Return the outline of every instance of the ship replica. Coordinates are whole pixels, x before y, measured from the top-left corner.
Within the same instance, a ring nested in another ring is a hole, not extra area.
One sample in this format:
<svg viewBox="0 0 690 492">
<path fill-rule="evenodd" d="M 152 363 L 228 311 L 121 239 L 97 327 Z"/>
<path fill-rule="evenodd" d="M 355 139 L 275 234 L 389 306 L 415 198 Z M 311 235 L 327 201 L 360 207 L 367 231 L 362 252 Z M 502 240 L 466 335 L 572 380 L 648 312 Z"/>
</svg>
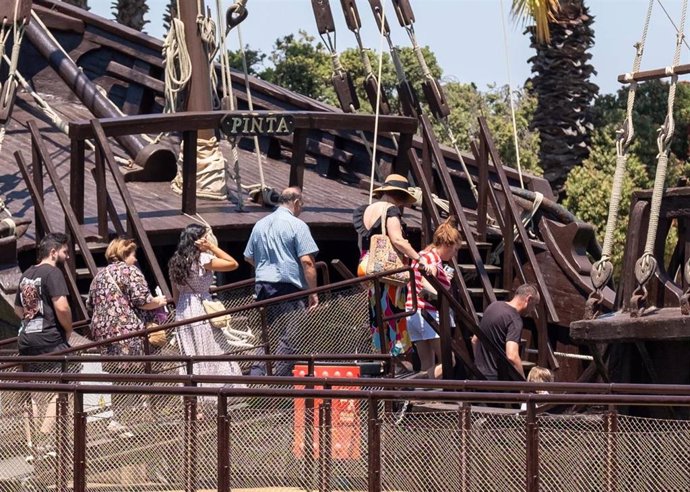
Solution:
<svg viewBox="0 0 690 492">
<path fill-rule="evenodd" d="M 321 304 L 317 312 L 303 317 L 297 354 L 312 354 L 305 368 L 311 377 L 319 357 L 333 365 L 340 354 L 359 374 L 381 375 L 381 359 L 390 362 L 388 354 L 374 354 L 369 326 L 367 291 L 353 274 L 359 257 L 352 211 L 369 200 L 369 189 L 392 172 L 409 177 L 420 200 L 406 216 L 411 242 L 418 247 L 428 243 L 434 228 L 448 213 L 456 216 L 465 242 L 452 266 L 458 272 L 449 293 L 439 293 L 443 379 L 482 378 L 472 360 L 470 340 L 488 303 L 509 298 L 514 288 L 525 281 L 538 286 L 541 301 L 532 319 L 527 320 L 522 350 L 525 367 L 536 364 L 552 369 L 558 381 L 638 381 L 630 368 L 612 372 L 612 367 L 637 366 L 630 348 L 615 350 L 616 343 L 633 341 L 652 382 L 687 382 L 688 375 L 671 374 L 655 362 L 687 346 L 686 319 L 665 309 L 635 321 L 645 333 L 628 329 L 610 317 L 581 321 L 627 304 L 633 288 L 631 256 L 641 249 L 641 235 L 648 224 L 650 192 L 639 192 L 633 205 L 622 287 L 614 291 L 611 279 L 602 274 L 602 251 L 591 228 L 558 204 L 547 180 L 519 172 L 503 164 L 483 118 L 470 150 L 439 144 L 432 121 L 449 130 L 443 87 L 426 71 L 422 94 L 417 95 L 392 51 L 402 115 L 394 115 L 369 64 L 366 69 L 365 90 L 376 115 L 359 113 L 360 104 L 350 75 L 338 61 L 335 43 L 327 43 L 334 61 L 333 83 L 341 108 L 330 106 L 229 68 L 224 39 L 247 15 L 246 0 L 218 13 L 215 28 L 201 2 L 179 1 L 179 18 L 173 19 L 166 43 L 57 0 L 6 0 L 0 4 L 0 19 L 4 19 L 2 90 L 0 94 L 0 197 L 7 217 L 0 223 L 0 309 L 7 340 L 0 342 L 6 354 L 13 353 L 14 318 L 12 307 L 21 271 L 33 263 L 37 241 L 47 232 L 67 231 L 73 240 L 71 260 L 65 269 L 78 327 L 73 357 L 98 352 L 99 345 L 88 340 L 88 313 L 82 300 L 103 261 L 104 247 L 118 234 L 135 238 L 143 253 L 140 265 L 151 285 L 171 297 L 164 266 L 186 224 L 201 222 L 210 226 L 225 250 L 240 258 L 254 223 L 272 211 L 277 191 L 288 186 L 302 186 L 307 206 L 300 217 L 308 224 L 320 249 Z M 147 452 L 163 463 L 168 476 L 145 490 L 176 490 L 171 478 L 172 461 L 184 469 L 184 490 L 202 489 L 195 440 L 215 433 L 215 426 L 197 422 L 196 404 L 185 396 L 184 458 L 170 450 L 180 443 L 164 440 L 176 432 L 173 425 L 147 438 L 170 448 L 150 451 L 154 443 L 115 452 L 111 439 L 100 448 L 91 441 L 49 472 L 60 490 L 84 490 L 87 451 L 94 463 L 88 486 L 101 481 L 105 490 L 124 490 L 118 487 L 144 472 L 131 465 L 127 472 L 111 462 L 140 463 Z M 272 354 L 279 336 L 265 324 L 264 305 L 252 300 L 253 281 L 248 266 L 220 280 L 214 292 L 255 337 L 228 351 L 239 355 Z M 662 237 L 677 220 L 680 239 L 669 268 L 660 268 L 648 278 L 653 285 L 644 298 L 660 306 L 671 306 L 681 297 L 683 287 L 673 282 L 685 256 L 686 189 L 669 190 L 661 199 Z M 300 478 L 287 478 L 296 462 L 283 459 L 280 470 L 244 471 L 241 486 L 250 486 L 252 476 L 283 477 L 275 483 L 300 482 L 317 470 L 320 489 L 330 489 L 333 471 L 326 454 L 312 447 L 317 459 L 304 465 L 304 442 L 315 446 L 310 425 L 305 423 L 299 438 L 301 451 L 290 457 L 302 466 L 313 466 Z M 329 2 L 311 1 L 319 32 L 327 40 L 335 36 L 335 27 Z M 341 1 L 348 26 L 369 63 L 359 33 L 364 18 L 354 2 Z M 408 0 L 394 1 L 396 17 L 420 54 L 413 30 L 415 18 Z M 268 467 L 274 458 L 263 441 L 272 440 L 271 433 L 255 434 L 247 445 L 263 451 L 245 462 Z M 391 28 L 378 0 L 370 0 L 372 17 L 392 48 Z M 75 425 L 73 441 L 86 435 L 87 416 L 107 411 L 102 395 Z M 142 366 L 147 373 L 170 374 L 169 387 L 180 367 L 153 358 Z M 18 465 L 1 483 L 24 483 L 34 465 Z M 509 490 L 511 467 L 494 469 L 496 481 Z M 464 465 L 453 487 L 465 489 L 472 475 Z M 163 350 L 145 345 L 152 354 L 180 355 L 173 343 Z M 437 490 L 423 480 L 396 489 Z M 294 424 L 298 405 L 287 421 L 270 421 L 271 429 Z M 300 407 L 302 418 L 315 412 L 314 399 Z M 368 489 L 380 491 L 381 477 L 369 475 Z M 376 313 L 377 335 L 384 337 L 382 313 Z M 249 430 L 250 422 L 266 422 L 253 416 L 239 419 Z M 506 451 L 511 444 L 494 442 L 495 452 Z M 21 424 L 10 435 L 23 442 Z M 408 449 L 394 449 L 389 457 L 404 456 Z M 652 253 L 663 259 L 663 240 Z M 433 464 L 441 476 L 446 461 Z M 534 473 L 525 479 L 533 491 Z M 506 359 L 500 348 L 494 348 L 497 358 Z M 116 469 L 121 485 L 112 485 Z"/>
</svg>

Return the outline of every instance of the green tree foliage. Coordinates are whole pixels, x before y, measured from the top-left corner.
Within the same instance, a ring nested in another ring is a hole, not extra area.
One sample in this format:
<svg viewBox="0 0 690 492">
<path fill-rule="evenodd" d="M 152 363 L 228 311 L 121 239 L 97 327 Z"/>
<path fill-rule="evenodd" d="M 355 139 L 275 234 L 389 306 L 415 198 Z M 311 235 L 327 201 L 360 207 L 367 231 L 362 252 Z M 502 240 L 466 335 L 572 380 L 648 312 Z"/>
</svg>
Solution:
<svg viewBox="0 0 690 492">
<path fill-rule="evenodd" d="M 260 74 L 260 69 L 263 65 L 266 58 L 266 55 L 260 51 L 251 49 L 247 44 L 244 49 L 246 58 L 248 75 L 256 76 Z M 230 67 L 238 70 L 243 71 L 243 67 L 242 54 L 240 50 L 228 50 L 229 58 L 229 63 Z"/>
<path fill-rule="evenodd" d="M 300 30 L 298 35 L 291 34 L 276 40 L 272 51 L 268 58 L 273 65 L 261 72 L 260 76 L 264 79 L 309 97 L 333 104 L 336 100 L 334 91 L 328 82 L 331 74 L 331 64 L 328 52 L 322 42 L 316 42 L 314 37 L 309 35 L 304 31 Z"/>
<path fill-rule="evenodd" d="M 510 104 L 510 90 L 508 86 L 494 88 L 483 94 L 485 115 L 493 137 L 504 164 L 517 169 L 517 156 Z M 516 95 L 515 104 L 515 121 L 521 169 L 535 175 L 542 175 L 542 170 L 539 164 L 539 135 L 537 131 L 530 128 L 530 123 L 537 107 L 537 99 L 530 89 L 522 89 Z"/>
<path fill-rule="evenodd" d="M 249 73 L 292 90 L 338 107 L 338 101 L 331 82 L 333 68 L 330 54 L 324 45 L 301 30 L 297 35 L 288 35 L 277 40 L 269 56 L 246 46 Z M 468 151 L 471 135 L 477 131 L 477 115 L 485 115 L 504 163 L 512 167 L 517 167 L 508 87 L 491 87 L 485 92 L 479 91 L 476 86 L 452 81 L 442 81 L 451 112 L 448 122 L 461 150 Z M 536 98 L 527 90 L 520 90 L 513 94 L 515 100 L 517 131 L 522 169 L 541 176 L 537 157 L 539 142 L 537 133 L 528 128 L 536 107 Z M 340 60 L 343 67 L 352 77 L 360 103 L 360 112 L 369 113 L 373 112 L 363 88 L 366 73 L 360 52 L 353 47 L 340 52 Z M 397 93 L 398 79 L 389 53 L 384 53 L 382 59 L 382 89 L 387 95 L 393 111 L 400 111 Z M 403 46 L 399 51 L 400 59 L 408 79 L 421 97 L 424 74 L 412 48 Z M 422 51 L 432 77 L 441 81 L 444 73 L 430 47 L 423 47 Z M 443 143 L 450 144 L 451 140 L 443 126 L 436 121 L 435 126 L 436 134 Z M 241 54 L 237 51 L 230 51 L 230 66 L 242 70 Z M 378 76 L 378 52 L 366 51 L 374 74 Z M 271 67 L 261 69 L 265 61 L 270 61 Z"/>
<path fill-rule="evenodd" d="M 446 82 L 443 87 L 451 112 L 448 118 L 448 123 L 461 151 L 469 149 L 470 140 L 478 129 L 477 117 L 481 114 L 485 117 L 498 150 L 505 165 L 517 168 L 517 161 L 509 97 L 510 91 L 508 86 L 491 87 L 485 92 L 480 92 L 474 84 L 466 84 L 455 82 Z M 538 162 L 539 138 L 536 131 L 530 130 L 529 125 L 533 113 L 536 107 L 536 99 L 529 90 L 524 89 L 514 94 L 515 102 L 516 122 L 521 169 L 540 176 L 542 172 Z M 451 140 L 443 125 L 437 122 L 435 126 L 436 132 L 443 143 L 450 144 Z"/>
<path fill-rule="evenodd" d="M 632 150 L 643 164 L 648 168 L 648 174 L 653 177 L 656 167 L 656 157 L 658 153 L 658 149 L 656 141 L 659 127 L 663 124 L 667 111 L 669 83 L 662 81 L 649 81 L 638 85 L 633 113 L 633 120 L 635 131 L 634 146 Z M 671 144 L 671 153 L 674 159 L 685 161 L 688 157 L 688 132 L 690 128 L 690 84 L 678 83 L 676 91 L 676 98 L 674 109 L 675 132 Z M 623 88 L 614 95 L 609 95 L 597 98 L 594 105 L 595 127 L 599 128 L 612 123 L 618 125 L 624 120 L 627 100 L 627 89 Z"/>
<path fill-rule="evenodd" d="M 593 225 L 599 240 L 603 241 L 608 213 L 613 177 L 616 165 L 615 125 L 611 124 L 595 130 L 590 154 L 581 166 L 574 168 L 569 174 L 565 185 L 566 197 L 563 204 L 580 219 Z M 627 163 L 627 175 L 624 181 L 619 217 L 614 237 L 613 256 L 612 260 L 617 277 L 620 271 L 625 242 L 632 191 L 637 188 L 648 188 L 651 183 L 645 167 L 636 154 L 630 153 Z"/>
</svg>

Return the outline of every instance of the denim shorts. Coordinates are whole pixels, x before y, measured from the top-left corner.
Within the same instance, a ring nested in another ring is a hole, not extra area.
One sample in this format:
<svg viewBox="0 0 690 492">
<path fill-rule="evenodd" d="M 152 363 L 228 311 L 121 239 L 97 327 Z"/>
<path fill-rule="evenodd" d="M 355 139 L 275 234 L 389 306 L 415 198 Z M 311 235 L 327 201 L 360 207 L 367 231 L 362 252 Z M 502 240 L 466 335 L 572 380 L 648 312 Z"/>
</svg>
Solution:
<svg viewBox="0 0 690 492">
<path fill-rule="evenodd" d="M 440 337 L 436 332 L 423 317 L 420 309 L 415 314 L 409 317 L 407 321 L 407 329 L 411 342 L 420 341 L 438 338 Z M 439 321 L 439 316 L 438 311 L 426 311 L 432 315 L 437 322 Z"/>
</svg>

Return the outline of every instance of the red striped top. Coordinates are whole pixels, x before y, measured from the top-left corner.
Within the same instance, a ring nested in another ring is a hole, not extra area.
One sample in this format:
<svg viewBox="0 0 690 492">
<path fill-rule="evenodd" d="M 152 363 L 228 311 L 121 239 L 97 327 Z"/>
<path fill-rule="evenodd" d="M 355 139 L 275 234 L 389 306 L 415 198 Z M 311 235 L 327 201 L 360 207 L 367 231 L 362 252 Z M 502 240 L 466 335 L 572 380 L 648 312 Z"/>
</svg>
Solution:
<svg viewBox="0 0 690 492">
<path fill-rule="evenodd" d="M 450 288 L 450 281 L 443 267 L 442 261 L 439 255 L 433 250 L 420 252 L 420 260 L 423 258 L 426 264 L 435 266 L 437 271 L 437 278 L 446 289 Z M 422 298 L 419 294 L 422 287 L 422 274 L 419 270 L 415 268 L 415 279 L 417 290 L 417 303 L 418 309 L 425 309 L 431 311 L 436 311 L 436 307 L 428 301 Z M 410 282 L 407 295 L 406 306 L 406 310 L 411 310 L 413 306 L 412 299 L 412 287 Z M 411 266 L 416 267 L 419 261 L 413 261 Z"/>
</svg>

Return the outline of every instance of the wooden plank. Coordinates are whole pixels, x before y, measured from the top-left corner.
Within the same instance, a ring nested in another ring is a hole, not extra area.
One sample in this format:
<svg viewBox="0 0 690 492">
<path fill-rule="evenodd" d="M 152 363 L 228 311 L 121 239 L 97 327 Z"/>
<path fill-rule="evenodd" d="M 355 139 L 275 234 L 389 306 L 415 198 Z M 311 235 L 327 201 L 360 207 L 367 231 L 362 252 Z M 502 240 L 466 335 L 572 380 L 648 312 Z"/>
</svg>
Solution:
<svg viewBox="0 0 690 492">
<path fill-rule="evenodd" d="M 71 140 L 70 157 L 70 203 L 79 224 L 84 224 L 84 180 L 85 142 L 82 140 Z"/>
<path fill-rule="evenodd" d="M 105 72 L 126 82 L 135 84 L 139 86 L 145 87 L 159 94 L 164 94 L 165 84 L 160 80 L 134 68 L 131 68 L 112 60 L 108 64 Z M 142 63 L 147 64 L 138 60 L 134 63 Z"/>
<path fill-rule="evenodd" d="M 531 246 L 530 239 L 521 220 L 520 214 L 512 194 L 510 188 L 506 174 L 502 166 L 502 162 L 495 147 L 490 139 L 490 133 L 485 119 L 480 116 L 479 121 L 481 132 L 486 142 L 488 152 L 494 164 L 494 168 L 504 191 L 505 199 L 514 225 L 517 229 L 519 237 L 529 261 L 533 269 L 537 285 L 542 299 L 541 300 L 546 306 L 547 313 L 552 322 L 558 323 L 558 314 L 553 304 L 553 301 L 544 283 L 543 277 L 539 266 L 536 261 L 535 253 Z"/>
<path fill-rule="evenodd" d="M 291 187 L 296 186 L 304 190 L 304 161 L 306 149 L 306 141 L 308 133 L 306 129 L 299 128 L 295 130 L 293 141 L 293 152 L 291 162 L 289 185 Z"/>
<path fill-rule="evenodd" d="M 53 187 L 61 205 L 67 222 L 71 231 L 73 239 L 78 243 L 81 250 L 83 258 L 93 277 L 95 277 L 97 270 L 95 261 L 81 232 L 81 227 L 78 221 L 70 207 L 67 195 L 62 185 L 59 174 L 57 172 L 34 120 L 29 122 L 29 128 L 32 138 L 33 145 L 35 146 L 49 176 Z"/>
<path fill-rule="evenodd" d="M 570 337 L 577 342 L 616 342 L 657 341 L 677 341 L 690 340 L 690 316 L 683 316 L 677 307 L 653 309 L 646 312 L 642 317 L 632 318 L 629 313 L 618 312 L 611 315 L 606 315 L 594 320 L 582 320 L 572 323 L 570 329 Z"/>
<path fill-rule="evenodd" d="M 482 258 L 477 247 L 468 221 L 456 190 L 453 184 L 438 142 L 433 134 L 431 123 L 424 114 L 419 118 L 422 122 L 422 129 L 425 139 L 429 142 L 431 153 L 438 165 L 437 169 L 445 185 L 444 187 L 453 212 L 457 216 L 460 227 L 477 270 L 480 282 L 484 291 L 488 303 L 493 302 L 497 299 L 493 291 L 493 287 L 486 271 L 484 267 Z"/>
<path fill-rule="evenodd" d="M 196 131 L 185 131 L 183 134 L 183 153 L 182 176 L 182 212 L 191 215 L 196 215 L 196 182 L 197 160 L 197 137 L 198 135 Z"/>
</svg>

